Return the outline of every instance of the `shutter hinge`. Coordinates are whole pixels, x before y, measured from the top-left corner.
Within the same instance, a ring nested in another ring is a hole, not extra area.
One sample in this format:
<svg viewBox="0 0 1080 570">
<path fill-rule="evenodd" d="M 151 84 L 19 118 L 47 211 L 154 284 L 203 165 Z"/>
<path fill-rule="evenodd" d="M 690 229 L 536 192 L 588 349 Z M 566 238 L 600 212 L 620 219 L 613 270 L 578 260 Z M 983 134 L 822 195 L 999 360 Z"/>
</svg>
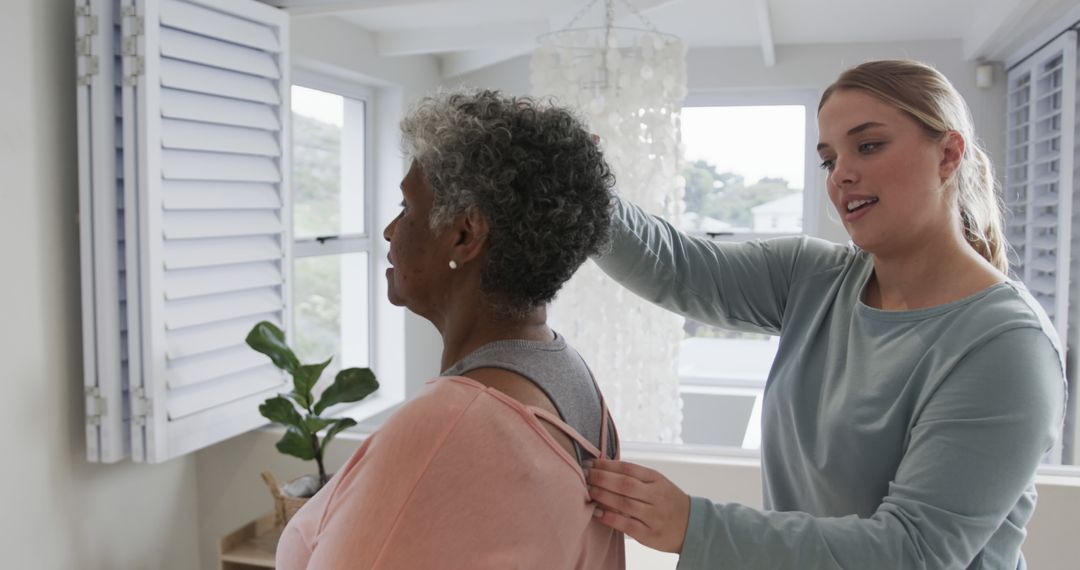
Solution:
<svg viewBox="0 0 1080 570">
<path fill-rule="evenodd" d="M 86 420 L 88 425 L 97 426 L 101 424 L 102 417 L 107 414 L 108 407 L 107 400 L 100 395 L 100 391 L 98 387 L 86 387 L 85 391 L 86 403 Z"/>
<path fill-rule="evenodd" d="M 99 57 L 93 53 L 92 44 L 92 37 L 98 34 L 98 17 L 91 13 L 89 6 L 77 6 L 76 11 L 76 44 L 77 66 L 77 84 L 84 87 L 91 83 L 91 78 L 99 72 Z"/>
<path fill-rule="evenodd" d="M 144 18 L 138 15 L 134 6 L 124 6 L 121 11 L 122 23 L 122 31 L 121 54 L 128 63 L 123 80 L 124 85 L 133 86 L 137 84 L 138 78 L 144 73 L 145 65 L 143 56 L 138 53 L 139 38 L 144 32 Z"/>
<path fill-rule="evenodd" d="M 139 387 L 132 390 L 131 407 L 132 420 L 134 424 L 139 426 L 146 425 L 147 421 L 147 417 L 152 413 L 152 399 L 146 396 L 145 388 Z"/>
</svg>

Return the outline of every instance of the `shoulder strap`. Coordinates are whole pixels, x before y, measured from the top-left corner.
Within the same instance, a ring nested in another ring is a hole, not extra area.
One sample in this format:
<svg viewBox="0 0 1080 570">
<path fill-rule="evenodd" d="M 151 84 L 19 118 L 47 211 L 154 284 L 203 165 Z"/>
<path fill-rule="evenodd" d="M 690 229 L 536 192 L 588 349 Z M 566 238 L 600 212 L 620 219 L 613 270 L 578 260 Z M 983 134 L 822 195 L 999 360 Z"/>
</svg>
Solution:
<svg viewBox="0 0 1080 570">
<path fill-rule="evenodd" d="M 609 446 L 611 435 L 609 432 L 609 426 L 614 427 L 610 418 L 610 414 L 602 395 L 598 390 L 602 413 L 602 421 L 600 439 L 600 457 L 604 459 L 609 458 Z M 614 453 L 611 457 L 617 457 Z"/>
<path fill-rule="evenodd" d="M 546 422 L 559 430 L 578 444 L 583 451 L 594 457 L 599 458 L 605 457 L 602 452 L 572 427 L 562 421 L 562 419 L 548 411 L 534 406 L 527 406 L 527 409 L 531 412 L 539 419 Z"/>
<path fill-rule="evenodd" d="M 578 355 L 589 374 L 591 379 L 599 401 L 602 413 L 601 421 L 600 448 L 600 454 L 598 457 L 606 459 L 611 458 L 618 459 L 620 452 L 618 441 L 617 429 L 611 419 L 609 410 L 606 405 L 605 398 L 591 369 L 579 352 Z M 616 441 L 615 449 L 609 454 L 609 449 L 612 438 Z M 614 432 L 609 434 L 609 429 Z"/>
</svg>

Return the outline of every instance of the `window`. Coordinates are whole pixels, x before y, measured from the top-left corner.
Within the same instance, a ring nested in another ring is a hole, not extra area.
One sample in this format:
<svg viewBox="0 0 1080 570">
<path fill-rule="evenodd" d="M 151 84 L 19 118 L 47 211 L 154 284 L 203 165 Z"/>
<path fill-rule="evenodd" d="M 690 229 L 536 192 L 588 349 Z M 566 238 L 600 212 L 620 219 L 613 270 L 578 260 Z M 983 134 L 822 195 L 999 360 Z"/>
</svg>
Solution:
<svg viewBox="0 0 1080 570">
<path fill-rule="evenodd" d="M 717 237 L 738 235 L 797 234 L 802 232 L 806 118 L 807 112 L 805 105 L 733 106 L 685 107 L 682 114 L 682 134 L 686 163 L 684 169 L 686 210 L 681 220 L 682 230 Z"/>
<path fill-rule="evenodd" d="M 809 154 L 816 140 L 815 93 L 767 93 L 742 96 L 692 95 L 682 113 L 682 139 L 684 147 L 685 211 L 680 222 L 682 231 L 721 240 L 743 240 L 802 234 L 815 225 L 814 188 L 818 176 L 814 170 L 815 160 Z M 779 343 L 777 336 L 732 332 L 687 319 L 684 325 L 684 338 L 680 344 L 678 367 L 683 409 L 682 439 L 685 444 L 757 449 L 760 442 L 760 410 L 764 384 Z"/>
<path fill-rule="evenodd" d="M 335 357 L 328 370 L 328 376 L 345 367 L 370 365 L 370 320 L 369 300 L 371 265 L 366 169 L 366 100 L 299 85 L 292 85 L 291 102 L 293 134 L 293 233 L 294 282 L 293 299 L 294 342 L 301 360 L 310 362 Z"/>
<path fill-rule="evenodd" d="M 375 336 L 377 308 L 377 241 L 382 239 L 374 216 L 371 136 L 373 93 L 365 87 L 317 74 L 296 71 L 291 92 L 292 129 L 293 235 L 293 343 L 302 362 L 317 362 L 333 357 L 315 391 L 328 387 L 337 371 L 348 367 L 376 367 Z M 382 388 L 362 402 L 331 409 L 331 413 L 362 419 L 397 402 L 396 390 L 387 385 L 391 379 L 380 377 Z"/>
</svg>

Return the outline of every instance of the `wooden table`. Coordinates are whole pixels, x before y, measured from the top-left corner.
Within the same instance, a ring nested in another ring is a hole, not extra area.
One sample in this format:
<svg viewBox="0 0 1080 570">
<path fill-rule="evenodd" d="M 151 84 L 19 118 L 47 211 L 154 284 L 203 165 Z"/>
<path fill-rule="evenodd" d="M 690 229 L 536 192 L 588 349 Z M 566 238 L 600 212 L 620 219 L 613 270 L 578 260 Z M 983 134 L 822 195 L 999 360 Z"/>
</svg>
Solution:
<svg viewBox="0 0 1080 570">
<path fill-rule="evenodd" d="M 269 568 L 274 568 L 276 547 L 283 528 L 276 523 L 275 515 L 271 512 L 222 537 L 219 544 L 219 556 L 220 570 L 251 570 Z"/>
</svg>

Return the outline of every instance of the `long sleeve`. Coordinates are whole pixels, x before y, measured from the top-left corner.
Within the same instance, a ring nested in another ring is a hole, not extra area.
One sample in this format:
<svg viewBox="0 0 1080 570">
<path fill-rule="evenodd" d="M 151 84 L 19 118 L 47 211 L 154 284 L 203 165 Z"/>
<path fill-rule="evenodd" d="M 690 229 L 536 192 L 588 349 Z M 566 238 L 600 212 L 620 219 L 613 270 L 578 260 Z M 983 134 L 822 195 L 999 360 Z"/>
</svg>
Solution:
<svg viewBox="0 0 1080 570">
<path fill-rule="evenodd" d="M 716 568 L 779 570 L 801 568 L 831 569 L 894 568 L 932 569 L 957 568 L 1017 568 L 1022 531 L 1034 508 L 1034 474 L 1040 460 L 1053 445 L 1064 411 L 1064 386 L 1059 354 L 1042 329 L 1024 326 L 1003 332 L 971 351 L 920 398 L 913 411 L 906 449 L 886 494 L 873 516 L 813 517 L 806 513 L 761 511 L 736 504 L 715 504 L 697 496 L 692 500 L 690 522 L 679 564 L 681 570 Z M 853 454 L 832 460 L 859 464 L 869 459 Z"/>
<path fill-rule="evenodd" d="M 594 259 L 602 270 L 621 284 L 641 297 L 669 310 L 709 324 L 751 332 L 779 333 L 789 290 L 803 256 L 809 242 L 814 240 L 818 259 L 811 261 L 819 266 L 840 263 L 842 247 L 807 238 L 786 238 L 738 243 L 730 242 L 721 243 L 685 235 L 660 218 L 646 214 L 637 206 L 620 199 L 617 204 L 613 227 L 613 247 L 610 253 Z"/>
</svg>

